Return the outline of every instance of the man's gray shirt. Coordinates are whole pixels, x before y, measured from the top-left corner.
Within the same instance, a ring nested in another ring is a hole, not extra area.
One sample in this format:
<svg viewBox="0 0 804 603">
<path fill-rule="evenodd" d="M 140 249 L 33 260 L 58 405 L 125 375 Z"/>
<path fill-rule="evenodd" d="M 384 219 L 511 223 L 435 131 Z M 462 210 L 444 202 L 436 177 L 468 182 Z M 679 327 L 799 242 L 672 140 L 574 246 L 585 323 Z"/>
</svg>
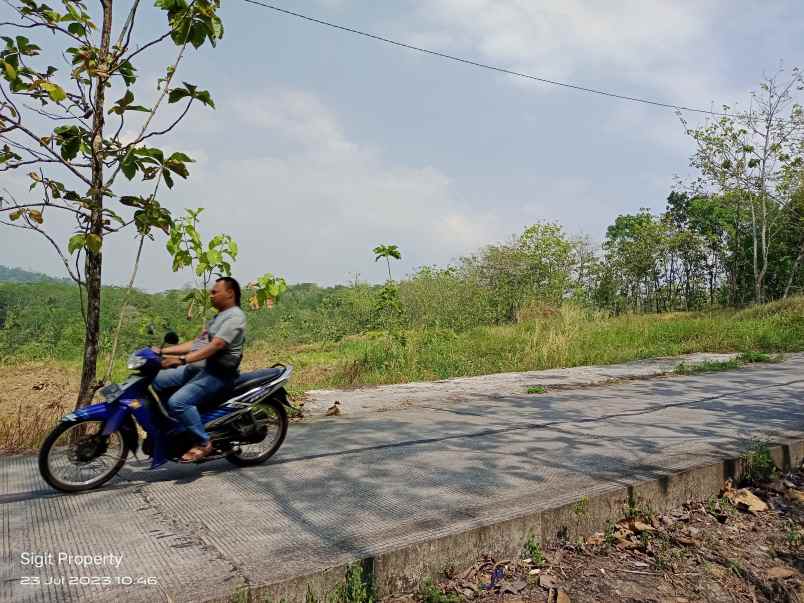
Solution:
<svg viewBox="0 0 804 603">
<path fill-rule="evenodd" d="M 246 318 L 245 314 L 240 307 L 234 306 L 219 313 L 207 322 L 202 333 L 193 343 L 192 350 L 194 351 L 203 347 L 217 337 L 225 341 L 227 345 L 218 353 L 207 359 L 193 364 L 197 366 L 202 366 L 211 372 L 230 374 L 236 374 L 242 356 L 245 340 Z"/>
</svg>

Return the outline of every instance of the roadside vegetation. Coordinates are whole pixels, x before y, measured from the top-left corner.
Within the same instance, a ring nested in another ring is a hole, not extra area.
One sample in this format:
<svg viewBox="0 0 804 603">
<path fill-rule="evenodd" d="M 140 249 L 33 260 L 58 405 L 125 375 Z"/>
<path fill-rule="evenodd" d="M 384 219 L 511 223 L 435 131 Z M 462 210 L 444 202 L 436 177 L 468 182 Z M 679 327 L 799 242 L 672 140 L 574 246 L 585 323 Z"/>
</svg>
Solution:
<svg viewBox="0 0 804 603">
<path fill-rule="evenodd" d="M 359 282 L 329 288 L 306 283 L 289 286 L 270 272 L 255 280 L 246 295 L 250 305 L 248 342 L 244 370 L 286 361 L 298 368 L 291 393 L 296 396 L 311 388 L 368 385 L 617 362 L 695 352 L 739 352 L 742 363 L 804 348 L 804 136 L 804 112 L 798 99 L 804 80 L 796 69 L 771 75 L 762 82 L 747 113 L 732 113 L 697 129 L 684 124 L 693 146 L 690 163 L 698 179 L 669 193 L 664 211 L 643 210 L 614 217 L 600 246 L 549 221 L 529 225 L 509 241 L 494 243 L 444 266 L 424 266 L 396 281 L 394 265 L 405 249 L 389 242 L 372 248 L 374 261 L 386 264 L 388 277 L 383 285 Z M 208 309 L 204 288 L 216 274 L 236 274 L 237 243 L 227 234 L 203 242 L 196 227 L 202 210 L 188 210 L 184 218 L 162 213 L 158 227 L 148 223 L 141 240 L 167 233 L 167 249 L 175 269 L 191 267 L 199 281 L 185 289 L 147 295 L 131 287 L 103 287 L 91 295 L 70 284 L 12 270 L 0 272 L 0 292 L 0 362 L 5 368 L 0 396 L 0 417 L 9 417 L 32 397 L 19 383 L 49 382 L 48 371 L 81 371 L 79 406 L 100 381 L 120 379 L 128 351 L 158 342 L 166 329 L 176 330 L 183 340 L 195 336 Z M 16 211 L 9 216 L 38 223 L 39 215 Z M 42 389 L 42 404 L 53 404 L 49 386 Z M 702 370 L 730 368 L 720 364 Z M 98 254 L 89 246 L 86 257 Z"/>
<path fill-rule="evenodd" d="M 804 474 L 800 468 L 784 475 L 775 467 L 765 444 L 755 442 L 742 460 L 745 464 L 760 462 L 763 472 L 743 476 L 739 490 L 727 481 L 721 495 L 690 501 L 665 513 L 656 513 L 649 506 L 627 505 L 618 521 L 609 521 L 591 536 L 549 543 L 542 547 L 531 535 L 526 542 L 520 559 L 496 559 L 489 554 L 477 559 L 472 566 L 448 567 L 436 582 L 424 577 L 420 591 L 383 598 L 383 603 L 441 603 L 515 601 L 579 603 L 603 601 L 726 601 L 799 602 L 804 581 L 800 563 L 802 552 L 802 521 L 804 517 Z"/>
</svg>

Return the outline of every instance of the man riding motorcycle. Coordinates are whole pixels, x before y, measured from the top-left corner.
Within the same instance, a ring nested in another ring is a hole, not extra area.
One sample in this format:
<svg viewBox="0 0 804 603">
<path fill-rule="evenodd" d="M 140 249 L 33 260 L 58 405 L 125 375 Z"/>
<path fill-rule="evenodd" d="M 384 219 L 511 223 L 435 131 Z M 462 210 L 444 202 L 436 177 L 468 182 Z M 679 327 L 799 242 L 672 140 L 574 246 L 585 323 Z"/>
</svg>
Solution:
<svg viewBox="0 0 804 603">
<path fill-rule="evenodd" d="M 168 390 L 175 390 L 166 401 L 172 413 L 197 440 L 197 445 L 186 452 L 181 458 L 181 462 L 189 463 L 199 460 L 210 454 L 213 449 L 209 436 L 204 429 L 197 406 L 211 399 L 232 386 L 237 377 L 245 340 L 246 317 L 240 306 L 241 291 L 237 281 L 230 277 L 220 277 L 214 284 L 210 292 L 211 305 L 219 312 L 206 325 L 195 340 L 152 350 L 163 355 L 162 369 L 154 380 L 153 387 L 159 393 Z"/>
</svg>

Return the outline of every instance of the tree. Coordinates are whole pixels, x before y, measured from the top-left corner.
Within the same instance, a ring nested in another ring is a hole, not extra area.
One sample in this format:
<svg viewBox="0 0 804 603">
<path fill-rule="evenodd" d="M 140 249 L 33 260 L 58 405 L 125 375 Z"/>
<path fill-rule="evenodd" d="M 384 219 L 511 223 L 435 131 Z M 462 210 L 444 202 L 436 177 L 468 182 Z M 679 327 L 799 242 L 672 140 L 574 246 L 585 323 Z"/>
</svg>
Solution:
<svg viewBox="0 0 804 603">
<path fill-rule="evenodd" d="M 773 247 L 784 227 L 780 218 L 791 201 L 804 166 L 804 112 L 796 99 L 804 88 L 804 79 L 799 69 L 794 69 L 785 80 L 781 69 L 776 75 L 768 77 L 761 83 L 759 91 L 753 94 L 750 108 L 742 113 L 730 114 L 731 108 L 725 105 L 724 115 L 697 129 L 686 128 L 687 133 L 696 141 L 697 149 L 690 164 L 700 172 L 699 188 L 707 188 L 706 194 L 722 194 L 737 206 L 738 211 L 746 210 L 750 216 L 751 252 L 754 303 L 760 303 L 766 299 L 766 284 Z"/>
<path fill-rule="evenodd" d="M 372 250 L 375 255 L 375 262 L 383 258 L 386 259 L 388 270 L 388 280 L 389 282 L 393 280 L 391 275 L 390 264 L 390 258 L 394 258 L 401 261 L 401 253 L 396 245 L 390 244 L 388 245 L 379 245 Z"/>
<path fill-rule="evenodd" d="M 658 313 L 662 308 L 661 290 L 666 281 L 666 268 L 669 240 L 669 234 L 666 222 L 655 218 L 646 208 L 635 214 L 618 216 L 613 225 L 608 227 L 604 247 L 607 262 L 614 268 L 613 273 L 619 275 L 622 294 L 633 301 L 635 311 L 643 311 L 647 305 L 653 305 Z"/>
<path fill-rule="evenodd" d="M 29 0 L 6 3 L 16 12 L 17 21 L 0 23 L 4 28 L 16 28 L 27 34 L 52 34 L 45 41 L 47 52 L 24 35 L 1 38 L 6 45 L 0 52 L 0 145 L 0 171 L 26 171 L 31 183 L 28 197 L 18 199 L 6 190 L 0 200 L 1 223 L 39 233 L 53 246 L 85 300 L 84 316 L 85 330 L 82 376 L 77 405 L 87 403 L 94 393 L 100 322 L 103 239 L 134 224 L 142 238 L 154 227 L 169 232 L 172 221 L 170 212 L 158 202 L 161 183 L 172 189 L 175 177 L 188 178 L 191 158 L 180 152 L 169 153 L 147 145 L 155 138 L 172 132 L 195 103 L 215 108 L 209 93 L 193 84 L 174 85 L 175 75 L 188 47 L 198 48 L 208 42 L 214 46 L 224 33 L 217 12 L 220 0 L 156 0 L 155 7 L 165 13 L 168 25 L 163 33 L 137 47 L 134 34 L 141 1 L 134 0 L 113 36 L 113 0 L 100 0 L 98 26 L 83 1 L 64 0 L 58 9 Z M 139 78 L 133 60 L 163 42 L 177 47 L 176 55 L 157 83 L 158 96 L 150 107 L 137 103 L 134 87 Z M 60 211 L 75 218 L 76 229 L 65 250 L 48 229 L 50 215 Z M 146 193 L 121 195 L 116 184 L 119 173 L 148 187 Z M 184 107 L 157 129 L 153 120 L 164 100 L 168 104 L 181 103 Z M 125 138 L 126 126 L 137 133 Z"/>
<path fill-rule="evenodd" d="M 464 258 L 462 262 L 465 270 L 494 293 L 495 303 L 502 318 L 515 320 L 520 310 L 532 300 L 559 305 L 571 288 L 573 274 L 577 273 L 577 263 L 582 255 L 577 253 L 580 243 L 569 240 L 562 227 L 554 223 L 538 223 L 528 227 L 510 242 L 486 247 L 477 256 Z"/>
</svg>

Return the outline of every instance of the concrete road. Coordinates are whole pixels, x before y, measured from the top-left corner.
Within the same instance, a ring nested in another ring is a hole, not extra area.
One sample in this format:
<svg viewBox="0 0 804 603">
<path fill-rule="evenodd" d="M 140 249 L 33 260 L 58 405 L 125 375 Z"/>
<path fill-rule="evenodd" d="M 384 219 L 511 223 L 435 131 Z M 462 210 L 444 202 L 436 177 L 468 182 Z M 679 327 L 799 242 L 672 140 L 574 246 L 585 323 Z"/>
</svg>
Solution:
<svg viewBox="0 0 804 603">
<path fill-rule="evenodd" d="M 754 436 L 784 439 L 804 437 L 804 355 L 796 355 L 784 363 L 751 367 L 724 373 L 660 379 L 541 395 L 502 396 L 468 402 L 424 406 L 351 418 L 337 417 L 292 425 L 285 445 L 268 465 L 240 470 L 222 461 L 199 466 L 173 466 L 150 473 L 143 462 L 133 461 L 104 489 L 79 495 L 56 494 L 40 479 L 33 456 L 0 457 L 0 599 L 19 601 L 165 600 L 196 601 L 233 592 L 238 585 L 272 582 L 435 537 L 510 518 L 596 492 L 738 452 Z"/>
</svg>

